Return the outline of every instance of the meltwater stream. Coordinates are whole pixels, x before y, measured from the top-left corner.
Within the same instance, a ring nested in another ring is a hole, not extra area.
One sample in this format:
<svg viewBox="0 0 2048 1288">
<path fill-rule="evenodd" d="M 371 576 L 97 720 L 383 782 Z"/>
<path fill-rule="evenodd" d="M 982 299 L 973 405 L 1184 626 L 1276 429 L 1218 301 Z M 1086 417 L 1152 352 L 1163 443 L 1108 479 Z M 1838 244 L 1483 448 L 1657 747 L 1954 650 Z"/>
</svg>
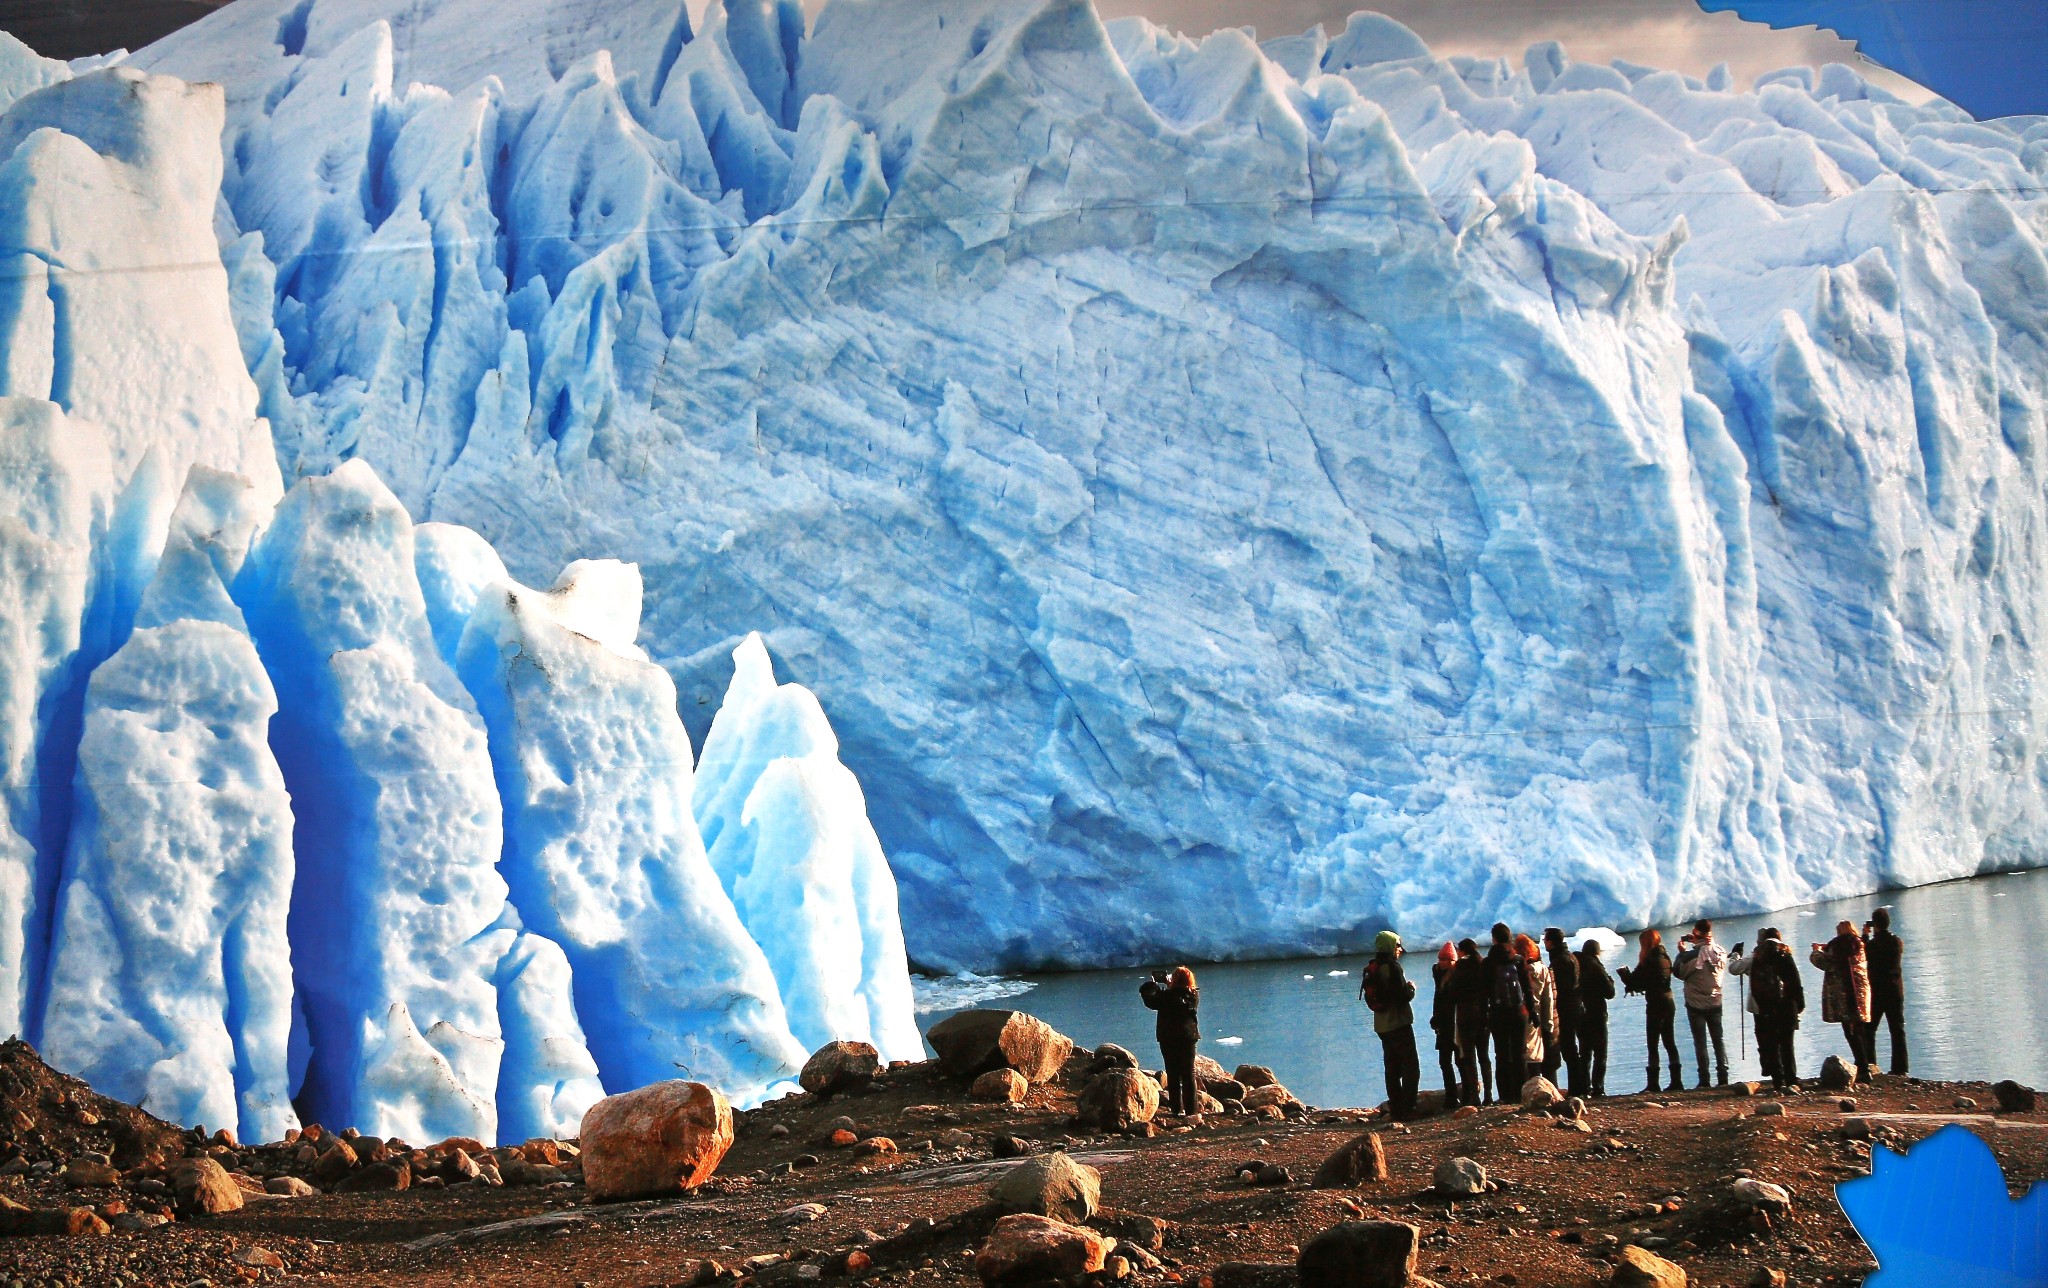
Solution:
<svg viewBox="0 0 2048 1288">
<path fill-rule="evenodd" d="M 1803 965 L 1809 1006 L 1797 1039 L 1801 1073 L 1811 1079 L 1826 1055 L 1849 1053 L 1839 1027 L 1820 1022 L 1820 972 L 1805 963 L 1810 943 L 1829 939 L 1839 919 L 1861 924 L 1878 905 L 1893 908 L 1894 930 L 1904 938 L 1910 1072 L 1926 1078 L 2048 1082 L 2048 1009 L 2041 1002 L 2036 964 L 2048 946 L 2048 869 L 1941 884 L 1715 922 L 1717 941 L 1755 945 L 1759 928 L 1776 925 Z M 1201 991 L 1202 1050 L 1229 1068 L 1242 1061 L 1268 1065 L 1297 1096 L 1314 1106 L 1375 1105 L 1386 1099 L 1378 1044 L 1357 991 L 1365 956 L 1196 965 Z M 976 996 L 954 996 L 944 986 L 928 993 L 922 1029 L 969 1005 L 1016 1007 L 1041 1017 L 1083 1045 L 1115 1041 L 1157 1065 L 1151 1014 L 1138 1002 L 1137 985 L 1147 972 L 1134 969 L 1030 976 L 1008 983 L 1014 993 L 984 982 Z M 1610 1006 L 1609 1093 L 1642 1091 L 1646 1070 L 1642 998 L 1620 995 Z M 1427 1021 L 1435 943 L 1410 943 L 1404 966 L 1416 984 L 1417 1038 L 1425 1090 L 1441 1087 Z M 1724 1018 L 1732 1078 L 1759 1077 L 1754 1036 L 1745 1017 L 1738 1037 L 1739 982 L 1730 976 Z M 1697 1071 L 1683 1013 L 1677 1021 L 1685 1084 L 1692 1087 Z M 1879 1032 L 1879 1070 L 1890 1067 L 1889 1037 Z M 1633 961 L 1633 933 L 1624 954 L 1607 956 L 1609 968 Z M 1665 928 L 1665 943 L 1675 950 L 1679 928 Z M 1484 944 L 1488 921 L 1468 931 Z"/>
</svg>

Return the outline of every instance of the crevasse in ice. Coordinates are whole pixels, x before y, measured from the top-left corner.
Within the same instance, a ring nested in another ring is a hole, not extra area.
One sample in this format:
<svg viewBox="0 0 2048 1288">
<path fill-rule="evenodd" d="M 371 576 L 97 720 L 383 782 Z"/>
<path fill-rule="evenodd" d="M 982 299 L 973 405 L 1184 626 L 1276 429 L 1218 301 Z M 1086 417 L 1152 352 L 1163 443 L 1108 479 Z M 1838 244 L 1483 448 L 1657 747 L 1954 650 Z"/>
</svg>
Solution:
<svg viewBox="0 0 2048 1288">
<path fill-rule="evenodd" d="M 1386 921 L 1432 936 L 1488 919 L 1614 925 L 1807 900 L 2035 861 L 2048 827 L 2032 645 L 2042 637 L 2045 124 L 1897 101 L 1844 66 L 1785 69 L 1756 83 L 1579 62 L 1549 42 L 1516 61 L 1439 56 L 1385 17 L 1258 42 L 1238 28 L 1191 40 L 1136 19 L 1103 24 L 1085 0 L 831 0 L 808 28 L 796 0 L 714 3 L 696 31 L 673 0 L 567 7 L 456 0 L 244 0 L 138 54 L 136 65 L 228 86 L 223 226 L 242 341 L 289 473 L 360 457 L 381 467 L 414 513 L 481 532 L 521 580 L 544 584 L 572 551 L 639 563 L 649 592 L 642 646 L 675 678 L 690 731 L 705 733 L 739 641 L 756 628 L 830 713 L 899 887 L 910 956 L 944 970 L 1327 950 L 1360 943 Z"/>
</svg>

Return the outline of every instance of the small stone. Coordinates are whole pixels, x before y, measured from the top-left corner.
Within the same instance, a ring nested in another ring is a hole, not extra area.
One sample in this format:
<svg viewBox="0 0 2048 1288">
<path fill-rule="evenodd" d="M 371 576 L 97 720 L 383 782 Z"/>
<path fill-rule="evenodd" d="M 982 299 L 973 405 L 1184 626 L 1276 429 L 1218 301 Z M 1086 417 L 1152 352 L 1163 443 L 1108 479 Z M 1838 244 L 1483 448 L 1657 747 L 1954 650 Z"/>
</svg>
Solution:
<svg viewBox="0 0 2048 1288">
<path fill-rule="evenodd" d="M 813 1202 L 801 1204 L 784 1210 L 773 1218 L 771 1224 L 778 1226 L 793 1226 L 816 1221 L 827 1215 L 827 1210 L 823 1205 Z"/>
<path fill-rule="evenodd" d="M 972 1133 L 960 1128 L 948 1128 L 938 1133 L 936 1140 L 939 1145 L 949 1148 L 959 1148 L 973 1145 L 974 1139 Z"/>
<path fill-rule="evenodd" d="M 899 1152 L 896 1143 L 892 1138 L 884 1136 L 873 1136 L 858 1141 L 855 1146 L 855 1152 L 859 1154 L 893 1154 Z"/>
<path fill-rule="evenodd" d="M 1784 1271 L 1768 1266 L 1759 1268 L 1749 1281 L 1748 1288 L 1787 1288 L 1788 1278 Z"/>
<path fill-rule="evenodd" d="M 1260 1167 L 1254 1175 L 1254 1184 L 1264 1187 L 1286 1186 L 1293 1183 L 1294 1178 L 1290 1170 L 1283 1166 L 1269 1163 Z"/>
<path fill-rule="evenodd" d="M 315 1162 L 312 1170 L 315 1179 L 324 1184 L 335 1184 L 348 1175 L 357 1165 L 358 1160 L 354 1147 L 345 1140 L 333 1138 L 331 1143 Z"/>
<path fill-rule="evenodd" d="M 1125 1048 L 1113 1043 L 1104 1043 L 1097 1046 L 1091 1053 L 1094 1071 L 1099 1072 L 1111 1069 L 1138 1069 L 1139 1063 L 1135 1055 Z"/>
<path fill-rule="evenodd" d="M 1639 1246 L 1631 1245 L 1622 1248 L 1615 1260 L 1613 1276 L 1610 1282 L 1616 1288 L 1687 1288 L 1688 1276 L 1682 1268 Z"/>
<path fill-rule="evenodd" d="M 1311 1183 L 1316 1189 L 1351 1188 L 1366 1184 L 1381 1184 L 1387 1182 L 1389 1175 L 1383 1146 L 1377 1133 L 1367 1132 L 1354 1137 L 1326 1158 L 1319 1167 Z"/>
<path fill-rule="evenodd" d="M 1327 1229 L 1303 1245 L 1297 1258 L 1300 1288 L 1406 1288 L 1415 1269 L 1419 1235 L 1417 1226 L 1388 1221 L 1345 1221 Z"/>
<path fill-rule="evenodd" d="M 180 1206 L 193 1213 L 213 1215 L 239 1210 L 244 1204 L 243 1192 L 216 1160 L 206 1157 L 184 1159 L 172 1173 L 171 1182 Z"/>
<path fill-rule="evenodd" d="M 283 1270 L 286 1264 L 279 1254 L 258 1245 L 247 1245 L 236 1250 L 233 1257 L 239 1264 L 253 1268 Z"/>
<path fill-rule="evenodd" d="M 1091 1078 L 1077 1099 L 1076 1114 L 1083 1125 L 1099 1131 L 1121 1131 L 1138 1124 L 1151 1122 L 1159 1112 L 1160 1094 L 1158 1085 L 1148 1076 L 1134 1069 L 1117 1068 L 1104 1071 Z"/>
<path fill-rule="evenodd" d="M 1780 1185 L 1751 1178 L 1739 1178 L 1732 1183 L 1731 1189 L 1739 1201 L 1773 1215 L 1789 1213 L 1792 1207 L 1792 1197 L 1789 1191 Z"/>
<path fill-rule="evenodd" d="M 1030 1085 L 1024 1075 L 1012 1068 L 1005 1067 L 988 1071 L 976 1077 L 969 1089 L 969 1099 L 983 1103 L 1018 1103 L 1025 1099 Z"/>
<path fill-rule="evenodd" d="M 1847 1114 L 1856 1112 L 1858 1108 L 1858 1102 L 1853 1098 L 1845 1097 L 1838 1100 L 1837 1105 L 1840 1112 Z"/>
<path fill-rule="evenodd" d="M 1078 1228 L 1042 1215 L 1015 1213 L 1000 1218 L 974 1259 L 974 1270 L 984 1284 L 1037 1283 L 1049 1280 L 1070 1280 L 1103 1269 L 1114 1242 L 1089 1230 Z"/>
<path fill-rule="evenodd" d="M 122 1174 L 102 1158 L 81 1155 L 70 1160 L 59 1177 L 68 1188 L 114 1188 L 121 1184 Z"/>
<path fill-rule="evenodd" d="M 1974 1098 L 1967 1096 L 1956 1096 L 1952 1102 L 1953 1108 L 1963 1112 L 1978 1109 L 1978 1103 Z"/>
<path fill-rule="evenodd" d="M 1489 1184 L 1486 1169 L 1471 1158 L 1459 1156 L 1446 1160 L 1436 1168 L 1433 1178 L 1433 1187 L 1436 1193 L 1448 1196 L 1470 1196 L 1485 1193 Z"/>
<path fill-rule="evenodd" d="M 857 1144 L 860 1138 L 855 1131 L 844 1128 L 833 1130 L 827 1139 L 828 1144 L 835 1148 L 847 1148 Z"/>
<path fill-rule="evenodd" d="M 1293 1263 L 1224 1262 L 1216 1266 L 1209 1276 L 1212 1288 L 1297 1288 L 1300 1282 L 1299 1272 Z"/>
<path fill-rule="evenodd" d="M 1998 1113 L 2034 1113 L 2038 1098 L 2032 1088 L 2009 1079 L 1998 1082 L 1993 1087 Z"/>
<path fill-rule="evenodd" d="M 1094 1168 L 1075 1162 L 1062 1151 L 1039 1157 L 1032 1157 L 1010 1169 L 990 1186 L 989 1197 L 1000 1211 L 1041 1215 L 1072 1222 L 1083 1222 L 1094 1216 L 1100 1204 L 1100 1175 Z"/>
<path fill-rule="evenodd" d="M 1752 1098 L 1760 1094 L 1761 1090 L 1761 1083 L 1750 1081 L 1743 1081 L 1732 1084 L 1731 1089 L 1737 1097 Z"/>
<path fill-rule="evenodd" d="M 1243 1103 L 1248 1111 L 1265 1116 L 1266 1110 L 1274 1110 L 1273 1117 L 1283 1117 L 1286 1105 L 1299 1103 L 1286 1088 L 1276 1082 L 1248 1090 L 1243 1098 Z"/>
<path fill-rule="evenodd" d="M 1546 1112 L 1556 1109 L 1564 1103 L 1564 1096 L 1554 1084 L 1540 1075 L 1526 1080 L 1520 1090 L 1519 1099 L 1523 1110 L 1531 1112 Z"/>
<path fill-rule="evenodd" d="M 350 1175 L 335 1187 L 337 1193 L 399 1192 L 410 1188 L 411 1178 L 409 1167 L 404 1163 L 372 1163 Z"/>
<path fill-rule="evenodd" d="M 777 1123 L 769 1126 L 768 1133 L 771 1137 L 779 1139 L 787 1137 L 791 1132 L 787 1124 Z"/>
<path fill-rule="evenodd" d="M 805 1091 L 824 1097 L 866 1086 L 881 1074 L 882 1068 L 876 1047 L 866 1042 L 841 1040 L 825 1044 L 808 1058 L 799 1075 L 799 1083 Z"/>
<path fill-rule="evenodd" d="M 1783 1116 L 1785 1112 L 1784 1105 L 1777 1101 L 1766 1100 L 1758 1104 L 1755 1111 L 1755 1117 L 1772 1117 Z"/>
<path fill-rule="evenodd" d="M 1824 1091 L 1840 1091 L 1848 1089 L 1853 1083 L 1853 1069 L 1838 1055 L 1830 1055 L 1824 1060 L 1820 1074 L 1819 1083 Z"/>
</svg>

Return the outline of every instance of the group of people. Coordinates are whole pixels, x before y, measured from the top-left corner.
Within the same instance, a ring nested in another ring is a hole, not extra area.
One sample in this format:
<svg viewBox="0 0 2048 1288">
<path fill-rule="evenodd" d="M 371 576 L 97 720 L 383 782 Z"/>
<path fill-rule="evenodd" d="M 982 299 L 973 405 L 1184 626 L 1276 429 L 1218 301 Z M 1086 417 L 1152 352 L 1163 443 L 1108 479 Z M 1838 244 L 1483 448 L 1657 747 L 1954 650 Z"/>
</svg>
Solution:
<svg viewBox="0 0 2048 1288">
<path fill-rule="evenodd" d="M 1798 965 L 1777 928 L 1764 928 L 1754 954 L 1738 942 L 1731 955 L 1716 942 L 1711 920 L 1701 919 L 1680 939 L 1675 960 L 1655 928 L 1641 931 L 1636 962 L 1610 973 L 1594 938 L 1572 951 L 1559 927 L 1545 929 L 1542 944 L 1497 922 L 1484 955 L 1472 939 L 1440 945 L 1432 972 L 1435 991 L 1430 1017 L 1448 1108 L 1515 1099 L 1527 1078 L 1539 1073 L 1555 1084 L 1561 1066 L 1569 1095 L 1605 1096 L 1609 1003 L 1615 996 L 1615 975 L 1626 992 L 1646 998 L 1648 1092 L 1684 1090 L 1675 1021 L 1681 997 L 1692 1038 L 1700 1087 L 1715 1085 L 1729 1084 L 1723 1018 L 1727 975 L 1748 980 L 1746 1009 L 1754 1020 L 1763 1072 L 1779 1093 L 1797 1088 L 1795 1036 L 1807 1003 Z M 1861 930 L 1844 920 L 1831 941 L 1811 945 L 1810 962 L 1822 972 L 1822 1020 L 1841 1025 L 1854 1060 L 1856 1081 L 1868 1083 L 1875 1069 L 1878 1021 L 1888 1024 L 1894 1075 L 1908 1072 L 1903 1015 L 1903 943 L 1891 929 L 1889 909 L 1879 908 Z M 1382 1047 L 1390 1110 L 1397 1116 L 1414 1113 L 1421 1083 L 1412 1004 L 1416 990 L 1400 966 L 1404 951 L 1398 933 L 1381 931 L 1359 987 Z M 1660 1055 L 1668 1057 L 1669 1082 L 1660 1082 Z"/>
<path fill-rule="evenodd" d="M 1538 1073 L 1577 1096 L 1606 1096 L 1609 1002 L 1616 997 L 1616 974 L 1627 994 L 1645 997 L 1648 1046 L 1648 1092 L 1684 1091 L 1676 1028 L 1677 1004 L 1682 997 L 1697 1063 L 1698 1085 L 1716 1085 L 1729 1084 L 1723 1020 L 1726 976 L 1744 977 L 1763 1072 L 1779 1093 L 1798 1088 L 1795 1036 L 1806 1008 L 1805 987 L 1794 955 L 1776 927 L 1765 927 L 1752 954 L 1739 942 L 1729 953 L 1715 940 L 1713 922 L 1704 918 L 1680 938 L 1675 960 L 1654 928 L 1640 932 L 1635 963 L 1609 974 L 1598 939 L 1588 939 L 1574 952 L 1559 927 L 1544 929 L 1542 944 L 1497 922 L 1485 953 L 1472 938 L 1440 945 L 1432 971 L 1434 990 L 1430 1016 L 1447 1108 L 1516 1100 L 1528 1078 Z M 1874 1076 L 1878 1022 L 1888 1024 L 1893 1075 L 1909 1070 L 1903 1018 L 1903 941 L 1892 931 L 1889 909 L 1878 908 L 1861 930 L 1843 920 L 1830 941 L 1812 943 L 1808 960 L 1822 972 L 1822 1019 L 1842 1027 L 1861 1083 Z M 1380 931 L 1359 986 L 1382 1047 L 1390 1111 L 1398 1118 L 1415 1113 L 1421 1075 L 1412 1006 L 1417 991 L 1400 964 L 1405 951 L 1396 931 Z M 1165 1067 L 1167 1113 L 1197 1115 L 1200 1090 L 1193 1068 L 1199 1039 L 1199 990 L 1192 970 L 1180 965 L 1142 981 L 1141 998 L 1157 1015 L 1156 1033 Z M 1660 1055 L 1668 1058 L 1669 1082 L 1660 1084 Z"/>
</svg>

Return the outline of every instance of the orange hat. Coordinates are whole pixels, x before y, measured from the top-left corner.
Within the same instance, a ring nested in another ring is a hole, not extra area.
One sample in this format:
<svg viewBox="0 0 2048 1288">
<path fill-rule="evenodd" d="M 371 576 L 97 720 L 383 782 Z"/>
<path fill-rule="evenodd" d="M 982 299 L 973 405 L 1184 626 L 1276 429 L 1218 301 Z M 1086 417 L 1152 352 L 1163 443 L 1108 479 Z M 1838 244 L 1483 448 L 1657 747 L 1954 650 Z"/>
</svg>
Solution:
<svg viewBox="0 0 2048 1288">
<path fill-rule="evenodd" d="M 1454 964 L 1457 956 L 1457 951 L 1454 945 L 1447 941 L 1441 945 L 1437 957 L 1440 964 Z"/>
</svg>

